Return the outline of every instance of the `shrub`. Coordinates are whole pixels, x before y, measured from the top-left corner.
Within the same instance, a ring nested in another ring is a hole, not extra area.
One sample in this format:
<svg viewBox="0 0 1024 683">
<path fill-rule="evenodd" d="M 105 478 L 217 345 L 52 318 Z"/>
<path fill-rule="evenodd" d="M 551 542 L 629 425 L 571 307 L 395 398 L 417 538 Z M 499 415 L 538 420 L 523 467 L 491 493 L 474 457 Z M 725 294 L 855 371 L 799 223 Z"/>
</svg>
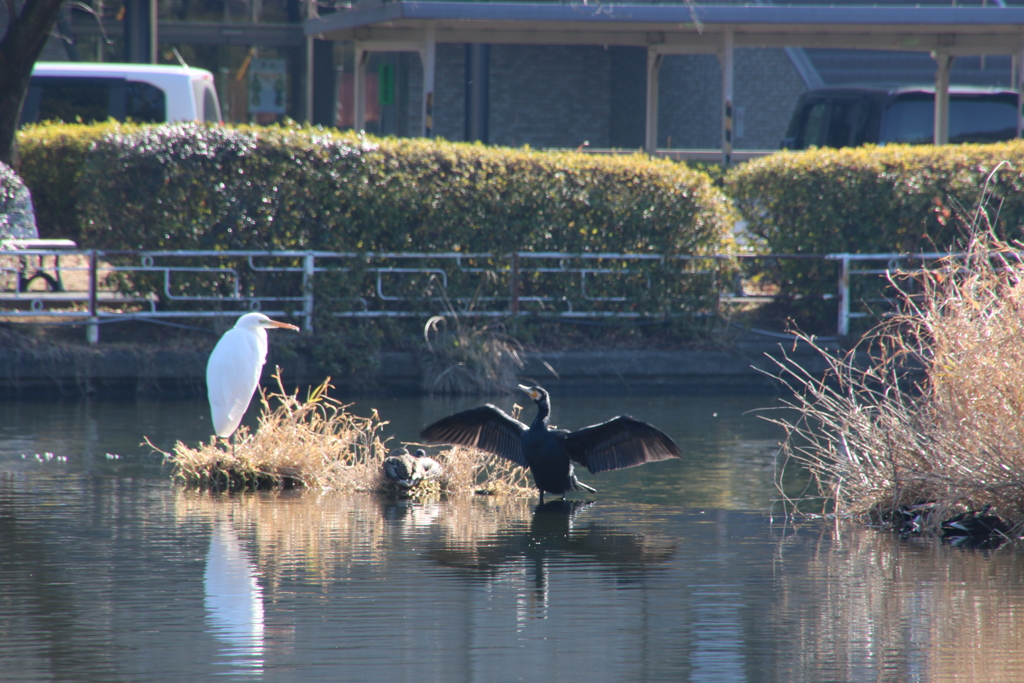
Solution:
<svg viewBox="0 0 1024 683">
<path fill-rule="evenodd" d="M 28 190 L 20 177 L 6 164 L 0 163 L 0 238 L 12 237 L 19 238 L 31 238 L 37 236 L 37 229 L 32 209 L 32 205 Z"/>
<path fill-rule="evenodd" d="M 830 253 L 913 252 L 951 249 L 962 237 L 951 217 L 957 208 L 973 206 L 979 188 L 1002 160 L 1012 162 L 993 178 L 991 186 L 996 208 L 1001 207 L 992 228 L 1003 238 L 1019 238 L 1024 217 L 1024 140 L 990 145 L 907 146 L 899 145 L 845 149 L 817 149 L 797 153 L 785 152 L 757 159 L 729 171 L 725 184 L 748 223 L 748 230 L 772 253 Z"/>
<path fill-rule="evenodd" d="M 217 250 L 310 249 L 341 252 L 396 251 L 506 253 L 513 250 L 684 255 L 714 253 L 729 248 L 732 207 L 706 175 L 674 163 L 639 156 L 599 157 L 570 153 L 548 153 L 416 139 L 380 139 L 297 126 L 235 128 L 189 124 L 153 126 L 107 126 L 98 134 L 78 179 L 79 242 L 103 249 L 194 249 Z M 685 299 L 688 308 L 706 311 L 715 298 L 712 278 L 681 278 L 679 264 L 642 263 L 587 285 L 594 297 L 609 297 L 600 288 L 633 287 L 631 299 L 646 312 L 671 313 L 664 301 Z M 366 274 L 377 263 L 362 258 L 316 277 L 318 304 L 347 309 L 356 300 L 376 297 L 374 279 Z M 453 291 L 477 291 L 482 298 L 507 300 L 510 283 L 487 255 L 474 261 L 475 270 L 454 274 Z M 565 291 L 565 275 L 532 275 L 519 280 L 520 294 Z M 432 301 L 429 282 L 412 274 L 394 284 L 398 298 Z M 240 276 L 243 293 L 267 292 L 289 278 L 248 272 Z M 159 292 L 157 285 L 138 275 L 122 279 L 122 290 L 135 294 Z M 222 293 L 215 284 L 192 284 L 189 294 Z M 437 267 L 425 259 L 418 267 Z"/>
<path fill-rule="evenodd" d="M 601 158 L 569 153 L 545 153 L 423 140 L 370 138 L 298 127 L 232 128 L 179 124 L 108 131 L 97 140 L 82 180 L 83 229 L 94 245 L 109 248 L 205 248 L 228 249 L 277 248 L 359 251 L 396 250 L 492 251 L 531 250 L 699 253 L 722 249 L 730 218 L 729 204 L 704 175 L 676 164 L 640 157 Z"/>
<path fill-rule="evenodd" d="M 1024 304 L 1024 265 L 1018 252 L 986 231 L 989 214 L 978 212 L 965 255 L 950 257 L 927 271 L 905 274 L 919 285 L 920 294 L 910 294 L 901 281 L 903 310 L 880 326 L 861 343 L 870 353 L 828 358 L 831 368 L 826 382 L 791 363 L 784 363 L 781 378 L 794 392 L 789 404 L 797 410 L 798 420 L 778 420 L 789 432 L 782 451 L 809 469 L 825 499 L 838 514 L 908 532 L 940 532 L 951 537 L 996 543 L 1024 529 L 1024 398 L 1019 379 L 1024 370 L 1024 355 L 1020 342 L 1024 327 L 1020 312 Z"/>
<path fill-rule="evenodd" d="M 994 232 L 1003 239 L 1020 238 L 1024 215 L 1024 141 L 988 145 L 909 146 L 901 145 L 847 149 L 815 149 L 798 153 L 784 152 L 755 160 L 730 170 L 725 185 L 748 223 L 748 229 L 762 251 L 778 254 L 878 253 L 911 253 L 950 250 L 963 237 L 952 217 L 959 208 L 972 206 L 979 188 L 1001 161 L 1010 160 L 1013 166 L 1004 167 L 992 180 L 993 207 L 999 210 L 993 221 Z M 837 265 L 815 259 L 782 261 L 779 282 L 784 292 L 794 295 L 813 296 L 834 292 L 838 274 Z M 826 324 L 830 326 L 835 307 L 828 307 Z M 879 294 L 862 290 L 859 295 L 869 299 Z"/>
<path fill-rule="evenodd" d="M 308 488 L 324 490 L 394 493 L 394 486 L 383 477 L 383 464 L 386 451 L 383 429 L 386 424 L 375 411 L 368 419 L 349 413 L 346 406 L 328 396 L 329 380 L 311 390 L 305 401 L 285 391 L 279 371 L 275 375 L 277 391 L 269 394 L 261 391 L 261 412 L 258 429 L 252 435 L 244 425 L 232 439 L 213 439 L 194 448 L 177 441 L 172 454 L 157 450 L 172 468 L 172 478 L 181 485 L 191 488 L 215 490 L 260 490 L 294 488 Z M 526 470 L 502 458 L 477 450 L 457 447 L 438 452 L 436 456 L 443 468 L 441 476 L 422 492 L 447 496 L 478 493 L 524 496 L 533 493 L 527 485 Z"/>
<path fill-rule="evenodd" d="M 63 124 L 29 125 L 19 131 L 18 142 L 21 159 L 20 171 L 33 197 L 39 236 L 43 238 L 67 238 L 83 244 L 86 239 L 80 229 L 78 200 L 79 184 L 89 150 L 94 141 L 112 129 L 132 130 L 132 125 L 109 123 L 95 125 Z"/>
</svg>

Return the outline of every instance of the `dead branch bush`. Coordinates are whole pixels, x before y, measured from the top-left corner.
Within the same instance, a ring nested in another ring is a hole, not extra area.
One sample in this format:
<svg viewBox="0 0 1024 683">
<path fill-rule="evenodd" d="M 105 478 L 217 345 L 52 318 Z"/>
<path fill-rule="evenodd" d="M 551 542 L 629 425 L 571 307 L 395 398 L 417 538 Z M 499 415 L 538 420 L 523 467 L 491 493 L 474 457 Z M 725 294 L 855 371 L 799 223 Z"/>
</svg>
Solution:
<svg viewBox="0 0 1024 683">
<path fill-rule="evenodd" d="M 1024 525 L 1024 279 L 1021 251 L 997 239 L 990 228 L 988 213 L 980 207 L 968 223 L 969 237 L 966 250 L 923 271 L 894 274 L 890 279 L 900 290 L 901 306 L 895 315 L 882 323 L 854 349 L 843 356 L 830 356 L 809 337 L 802 338 L 827 356 L 830 368 L 825 378 L 814 376 L 788 360 L 781 361 L 779 378 L 794 391 L 789 405 L 799 412 L 796 420 L 773 420 L 787 429 L 782 454 L 810 470 L 825 510 L 880 525 L 917 531 L 937 531 L 940 523 L 959 513 L 991 510 L 1018 532 Z M 789 500 L 805 507 L 808 500 Z"/>
<path fill-rule="evenodd" d="M 229 491 L 307 488 L 348 492 L 376 492 L 399 494 L 398 490 L 383 475 L 383 461 L 388 451 L 382 431 L 387 424 L 376 412 L 366 418 L 349 413 L 345 405 L 328 396 L 329 380 L 311 391 L 305 401 L 285 391 L 279 371 L 275 375 L 277 392 L 261 394 L 262 410 L 257 430 L 251 434 L 243 425 L 236 434 L 233 441 L 215 438 L 194 448 L 178 441 L 171 453 L 163 453 L 175 481 L 188 488 Z M 464 493 L 480 493 L 518 496 L 529 494 L 525 470 L 489 454 L 471 449 L 455 448 L 433 456 L 442 464 L 443 473 L 437 480 L 427 480 L 404 494 L 415 498 Z"/>
</svg>

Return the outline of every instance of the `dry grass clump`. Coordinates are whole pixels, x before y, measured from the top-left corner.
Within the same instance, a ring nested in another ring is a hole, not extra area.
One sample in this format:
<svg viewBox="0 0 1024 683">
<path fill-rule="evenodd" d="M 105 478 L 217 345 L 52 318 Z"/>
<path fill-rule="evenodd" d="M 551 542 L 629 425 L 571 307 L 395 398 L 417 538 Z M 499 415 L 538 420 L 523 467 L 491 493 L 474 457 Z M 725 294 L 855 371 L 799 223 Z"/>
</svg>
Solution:
<svg viewBox="0 0 1024 683">
<path fill-rule="evenodd" d="M 508 495 L 525 495 L 531 491 L 526 486 L 526 472 L 508 462 L 476 450 L 457 448 L 434 455 L 445 471 L 439 478 L 422 482 L 409 491 L 402 491 L 383 476 L 383 460 L 387 453 L 383 431 L 387 423 L 375 411 L 368 419 L 348 413 L 345 405 L 328 396 L 329 380 L 311 391 L 305 401 L 285 391 L 279 371 L 275 376 L 278 388 L 274 393 L 261 393 L 262 410 L 257 430 L 252 434 L 243 426 L 236 433 L 234 446 L 229 440 L 216 438 L 195 448 L 178 441 L 171 453 L 163 453 L 171 467 L 174 480 L 186 487 L 213 490 L 261 490 L 303 487 L 324 490 L 380 492 L 405 495 L 416 498 L 471 492 Z"/>
<path fill-rule="evenodd" d="M 874 330 L 858 347 L 843 357 L 829 357 L 830 369 L 826 378 L 815 377 L 792 363 L 783 363 L 782 380 L 795 391 L 791 404 L 801 415 L 796 421 L 777 420 L 788 432 L 782 451 L 809 469 L 826 503 L 836 513 L 911 532 L 956 532 L 975 518 L 1000 521 L 1000 534 L 1016 536 L 1024 526 L 1024 267 L 1020 252 L 997 240 L 990 231 L 974 229 L 966 253 L 948 258 L 928 269 L 891 278 L 901 290 L 902 310 Z M 972 226 L 976 228 L 988 218 L 980 209 Z M 947 523 L 957 515 L 961 527 Z"/>
<path fill-rule="evenodd" d="M 422 388 L 430 394 L 483 394 L 498 393 L 516 385 L 519 370 L 523 368 L 522 345 L 513 337 L 505 333 L 499 323 L 473 325 L 463 322 L 441 286 L 432 277 L 432 285 L 438 287 L 447 314 L 434 316 L 425 323 L 423 332 L 427 350 L 423 360 Z"/>
</svg>

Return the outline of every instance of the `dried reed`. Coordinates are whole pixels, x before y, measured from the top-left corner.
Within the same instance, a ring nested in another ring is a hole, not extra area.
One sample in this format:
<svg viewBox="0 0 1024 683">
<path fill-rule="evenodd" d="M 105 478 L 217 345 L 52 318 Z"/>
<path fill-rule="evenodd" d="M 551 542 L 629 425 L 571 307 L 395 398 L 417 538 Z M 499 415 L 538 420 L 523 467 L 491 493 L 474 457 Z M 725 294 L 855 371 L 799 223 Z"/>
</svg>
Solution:
<svg viewBox="0 0 1024 683">
<path fill-rule="evenodd" d="M 519 370 L 523 368 L 522 345 L 514 338 L 504 332 L 500 324 L 470 325 L 463 322 L 440 284 L 432 279 L 432 285 L 438 287 L 447 314 L 432 317 L 426 322 L 423 332 L 427 350 L 423 363 L 422 388 L 429 393 L 452 394 L 481 394 L 500 393 L 516 385 Z"/>
<path fill-rule="evenodd" d="M 780 379 L 794 391 L 789 405 L 798 410 L 798 420 L 774 420 L 788 431 L 782 453 L 810 470 L 824 507 L 840 515 L 908 531 L 934 532 L 954 515 L 984 511 L 996 515 L 1017 533 L 1024 527 L 1024 267 L 1020 252 L 994 237 L 983 201 L 967 224 L 969 234 L 966 252 L 943 260 L 925 270 L 890 276 L 899 291 L 900 310 L 866 336 L 856 348 L 842 356 L 830 356 L 809 337 L 802 338 L 823 353 L 831 367 L 823 379 L 784 359 Z M 803 506 L 809 498 L 788 501 Z"/>
<path fill-rule="evenodd" d="M 383 430 L 387 423 L 375 411 L 368 419 L 351 414 L 345 405 L 328 396 L 329 379 L 311 391 L 305 401 L 285 391 L 279 371 L 274 376 L 278 389 L 272 393 L 261 392 L 262 411 L 255 434 L 241 426 L 232 444 L 229 440 L 214 438 L 195 449 L 179 441 L 171 453 L 163 453 L 172 470 L 174 480 L 186 487 L 215 490 L 259 490 L 303 487 L 324 490 L 400 493 L 382 474 L 383 460 L 387 452 Z M 516 496 L 528 494 L 526 471 L 494 456 L 470 449 L 457 448 L 434 455 L 445 470 L 440 478 L 423 482 L 409 491 L 400 494 L 416 498 L 463 493 L 480 493 Z"/>
</svg>

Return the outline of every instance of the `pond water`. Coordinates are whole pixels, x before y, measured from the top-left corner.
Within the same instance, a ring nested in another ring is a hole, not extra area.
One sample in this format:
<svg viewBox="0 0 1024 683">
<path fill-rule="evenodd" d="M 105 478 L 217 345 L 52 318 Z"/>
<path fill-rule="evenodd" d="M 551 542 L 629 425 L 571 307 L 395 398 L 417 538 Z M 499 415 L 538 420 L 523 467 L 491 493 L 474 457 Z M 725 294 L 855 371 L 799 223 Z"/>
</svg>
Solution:
<svg viewBox="0 0 1024 683">
<path fill-rule="evenodd" d="M 0 681 L 161 681 L 225 679 L 285 681 L 1017 681 L 1024 677 L 1024 558 L 1014 547 L 982 553 L 923 539 L 904 540 L 853 525 L 789 524 L 772 505 L 779 429 L 750 411 L 775 405 L 772 397 L 555 398 L 553 422 L 573 429 L 625 411 L 663 428 L 681 444 L 686 459 L 583 478 L 600 492 L 566 503 L 486 498 L 417 504 L 364 495 L 297 493 L 226 496 L 182 491 L 172 486 L 160 458 L 140 443 L 146 436 L 161 448 L 205 438 L 210 428 L 204 402 L 5 403 L 0 435 Z M 422 425 L 477 400 L 356 400 L 354 413 L 377 408 L 397 439 L 412 440 Z"/>
</svg>

